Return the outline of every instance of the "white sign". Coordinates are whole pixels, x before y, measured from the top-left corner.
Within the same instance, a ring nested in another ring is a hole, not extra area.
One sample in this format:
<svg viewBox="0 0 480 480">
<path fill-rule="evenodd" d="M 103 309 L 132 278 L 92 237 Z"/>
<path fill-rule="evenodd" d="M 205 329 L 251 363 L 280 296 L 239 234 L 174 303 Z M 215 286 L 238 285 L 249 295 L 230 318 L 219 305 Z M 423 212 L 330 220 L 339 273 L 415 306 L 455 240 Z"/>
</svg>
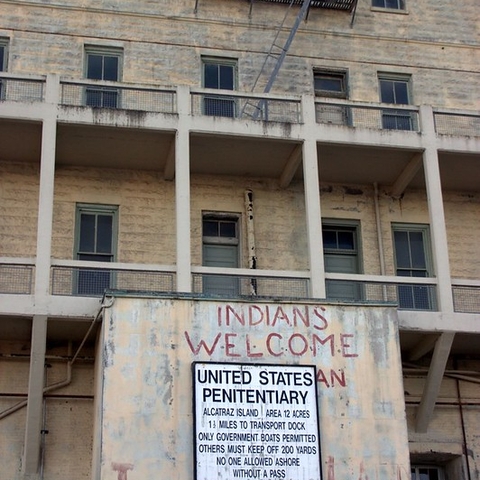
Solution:
<svg viewBox="0 0 480 480">
<path fill-rule="evenodd" d="M 225 363 L 195 362 L 193 366 L 193 374 L 195 414 L 195 459 L 197 480 L 231 480 L 238 479 L 273 480 L 321 480 L 321 474 L 315 366 L 237 364 Z"/>
</svg>

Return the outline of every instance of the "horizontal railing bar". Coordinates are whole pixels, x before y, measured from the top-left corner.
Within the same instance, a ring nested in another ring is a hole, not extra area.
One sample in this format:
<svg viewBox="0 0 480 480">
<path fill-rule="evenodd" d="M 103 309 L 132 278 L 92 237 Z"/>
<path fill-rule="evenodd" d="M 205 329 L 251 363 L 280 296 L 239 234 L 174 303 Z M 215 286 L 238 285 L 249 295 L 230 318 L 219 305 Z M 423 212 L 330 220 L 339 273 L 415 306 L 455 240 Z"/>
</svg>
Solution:
<svg viewBox="0 0 480 480">
<path fill-rule="evenodd" d="M 177 93 L 177 89 L 173 87 L 171 88 L 166 87 L 160 88 L 139 84 L 134 84 L 119 82 L 115 82 L 99 80 L 91 80 L 87 79 L 83 80 L 65 79 L 61 78 L 60 83 L 62 85 L 87 86 L 109 87 L 117 89 L 123 89 L 144 91 L 156 93 L 168 93 L 175 94 Z"/>
<path fill-rule="evenodd" d="M 382 103 L 354 102 L 347 100 L 341 99 L 337 99 L 329 98 L 325 97 L 320 99 L 315 97 L 315 104 L 325 104 L 332 105 L 345 106 L 353 108 L 357 108 L 377 110 L 381 109 L 382 110 L 399 110 L 410 112 L 419 112 L 419 107 L 415 105 L 394 104 Z"/>
<path fill-rule="evenodd" d="M 7 79 L 22 81 L 29 82 L 29 81 L 34 82 L 41 82 L 45 83 L 47 77 L 44 75 L 31 75 L 19 74 L 7 72 L 0 71 L 0 78 Z"/>
<path fill-rule="evenodd" d="M 190 93 L 193 95 L 210 95 L 220 97 L 252 98 L 262 100 L 273 100 L 285 102 L 296 103 L 301 103 L 301 96 L 287 96 L 275 94 L 267 94 L 269 95 L 255 93 L 251 92 L 243 92 L 236 90 L 204 89 L 206 88 L 190 88 Z"/>
<path fill-rule="evenodd" d="M 305 271 L 290 271 L 268 270 L 263 270 L 240 268 L 212 267 L 198 266 L 192 266 L 191 271 L 195 274 L 206 274 L 243 276 L 247 277 L 251 276 L 274 277 L 309 279 L 309 272 Z"/>
<path fill-rule="evenodd" d="M 413 284 L 438 285 L 438 279 L 431 277 L 409 277 L 373 275 L 355 274 L 347 274 L 326 272 L 325 275 L 326 279 L 332 280 L 351 281 L 366 283 L 372 283 L 385 284 L 389 283 L 396 284 L 402 283 L 403 284 Z"/>
<path fill-rule="evenodd" d="M 176 273 L 176 267 L 171 265 L 142 264 L 111 262 L 100 262 L 76 260 L 55 260 L 51 265 L 52 268 L 74 268 L 91 269 L 114 270 L 143 271 L 163 273 Z"/>
<path fill-rule="evenodd" d="M 0 266 L 13 265 L 29 266 L 34 267 L 35 265 L 35 258 L 21 257 L 0 257 Z"/>
<path fill-rule="evenodd" d="M 479 112 L 460 110 L 435 108 L 434 106 L 433 111 L 434 115 L 438 114 L 441 115 L 445 115 L 458 116 L 465 117 L 480 118 L 480 114 Z"/>
<path fill-rule="evenodd" d="M 470 287 L 474 288 L 476 287 L 480 288 L 480 280 L 464 279 L 452 279 L 452 286 L 465 287 Z"/>
</svg>

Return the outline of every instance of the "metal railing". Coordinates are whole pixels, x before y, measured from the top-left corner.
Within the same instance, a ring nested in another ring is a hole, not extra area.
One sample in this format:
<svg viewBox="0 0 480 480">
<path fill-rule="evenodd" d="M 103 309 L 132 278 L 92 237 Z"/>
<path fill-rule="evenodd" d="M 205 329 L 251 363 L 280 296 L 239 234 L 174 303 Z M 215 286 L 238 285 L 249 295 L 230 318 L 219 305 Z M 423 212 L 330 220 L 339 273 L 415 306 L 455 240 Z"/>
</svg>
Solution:
<svg viewBox="0 0 480 480">
<path fill-rule="evenodd" d="M 166 113 L 177 113 L 177 95 L 175 90 L 138 86 L 130 86 L 116 82 L 90 81 L 73 81 L 62 79 L 60 83 L 61 87 L 61 95 L 60 102 L 62 105 L 75 106 L 84 106 L 130 110 L 147 112 Z"/>
<path fill-rule="evenodd" d="M 0 264 L 0 294 L 18 294 L 29 295 L 33 293 L 34 283 L 34 274 L 35 266 L 28 264 L 10 264 Z"/>
<path fill-rule="evenodd" d="M 290 299 L 309 299 L 309 280 L 306 278 L 302 278 L 256 275 L 246 275 L 194 273 L 192 276 L 192 291 L 197 294 L 201 294 L 207 297 L 240 298 L 260 298 L 265 297 L 269 298 Z"/>
<path fill-rule="evenodd" d="M 341 100 L 331 101 L 324 99 L 315 101 L 316 123 L 344 126 L 358 128 L 367 128 L 381 130 L 419 131 L 419 112 L 418 108 L 413 106 L 397 105 L 394 107 L 391 105 L 355 103 Z"/>
<path fill-rule="evenodd" d="M 0 101 L 34 102 L 44 102 L 45 86 L 46 81 L 45 77 L 22 77 L 15 75 L 0 72 Z"/>
<path fill-rule="evenodd" d="M 175 273 L 167 271 L 139 270 L 135 269 L 111 268 L 70 267 L 65 266 L 53 266 L 51 269 L 51 295 L 76 296 L 101 297 L 107 289 L 114 289 L 141 292 L 157 292 L 172 293 L 176 291 L 176 286 Z"/>
<path fill-rule="evenodd" d="M 231 91 L 207 89 L 191 89 L 191 109 L 192 115 L 200 115 L 217 117 L 238 118 L 269 122 L 277 122 L 297 124 L 302 123 L 302 117 L 301 102 L 300 98 L 290 98 L 271 95 L 267 95 L 243 94 L 235 91 Z"/>
<path fill-rule="evenodd" d="M 444 110 L 434 109 L 434 113 L 435 129 L 438 134 L 445 135 L 470 136 L 480 136 L 480 113 L 474 113 L 456 112 Z"/>
<path fill-rule="evenodd" d="M 460 313 L 473 313 L 480 314 L 480 286 L 474 286 L 454 285 L 452 288 L 454 304 L 454 311 Z"/>
</svg>

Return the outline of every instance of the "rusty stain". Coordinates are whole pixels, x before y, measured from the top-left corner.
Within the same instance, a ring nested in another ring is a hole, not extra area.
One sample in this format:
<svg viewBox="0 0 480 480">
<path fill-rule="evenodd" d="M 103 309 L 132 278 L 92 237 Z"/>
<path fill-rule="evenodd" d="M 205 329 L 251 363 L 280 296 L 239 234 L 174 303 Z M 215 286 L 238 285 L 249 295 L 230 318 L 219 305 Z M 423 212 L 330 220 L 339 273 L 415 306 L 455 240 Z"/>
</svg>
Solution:
<svg viewBox="0 0 480 480">
<path fill-rule="evenodd" d="M 335 480 L 334 458 L 335 457 L 330 456 L 328 457 L 327 466 L 327 480 Z"/>
<path fill-rule="evenodd" d="M 118 472 L 118 475 L 117 480 L 127 480 L 127 471 L 132 470 L 133 470 L 134 465 L 129 463 L 122 463 L 112 462 L 112 470 Z"/>
</svg>

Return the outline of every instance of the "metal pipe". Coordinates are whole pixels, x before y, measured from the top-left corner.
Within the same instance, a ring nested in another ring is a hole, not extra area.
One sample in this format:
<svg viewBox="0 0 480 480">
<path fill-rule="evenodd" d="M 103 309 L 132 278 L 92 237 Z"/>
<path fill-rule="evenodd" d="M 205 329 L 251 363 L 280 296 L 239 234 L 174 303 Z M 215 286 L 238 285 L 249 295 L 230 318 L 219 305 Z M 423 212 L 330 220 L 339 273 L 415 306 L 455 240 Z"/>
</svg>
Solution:
<svg viewBox="0 0 480 480">
<path fill-rule="evenodd" d="M 383 277 L 386 273 L 386 269 L 385 262 L 383 244 L 382 229 L 381 221 L 379 204 L 378 195 L 378 186 L 377 182 L 374 182 L 374 200 L 375 216 L 377 236 L 377 240 L 379 252 L 380 272 Z M 386 285 L 382 285 L 383 296 L 383 300 L 386 301 L 387 299 L 387 292 Z"/>
</svg>

